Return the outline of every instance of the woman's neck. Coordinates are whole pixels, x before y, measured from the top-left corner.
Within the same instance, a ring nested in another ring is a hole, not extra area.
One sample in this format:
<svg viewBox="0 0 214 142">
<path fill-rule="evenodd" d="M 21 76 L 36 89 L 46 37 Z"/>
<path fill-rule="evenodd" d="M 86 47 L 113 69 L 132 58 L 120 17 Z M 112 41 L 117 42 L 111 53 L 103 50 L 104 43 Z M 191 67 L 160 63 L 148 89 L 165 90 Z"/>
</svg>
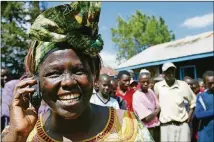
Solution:
<svg viewBox="0 0 214 142">
<path fill-rule="evenodd" d="M 72 120 L 66 120 L 52 112 L 52 114 L 47 112 L 47 116 L 44 116 L 43 120 L 45 124 L 44 128 L 46 133 L 52 138 L 59 141 L 63 141 L 65 137 L 65 139 L 69 139 L 73 141 L 82 141 L 83 139 L 87 139 L 97 135 L 99 133 L 105 128 L 108 122 L 109 116 L 109 109 L 106 107 L 101 107 L 96 105 L 90 104 L 78 119 Z"/>
<path fill-rule="evenodd" d="M 67 120 L 63 118 L 57 114 L 56 113 L 52 113 L 52 115 L 50 117 L 51 120 L 50 121 L 52 125 L 50 126 L 52 127 L 51 129 L 56 132 L 59 133 L 82 133 L 86 132 L 91 128 L 93 121 L 93 113 L 91 107 L 91 105 L 89 104 L 83 113 L 78 117 L 80 118 L 75 119 L 71 119 Z"/>
</svg>

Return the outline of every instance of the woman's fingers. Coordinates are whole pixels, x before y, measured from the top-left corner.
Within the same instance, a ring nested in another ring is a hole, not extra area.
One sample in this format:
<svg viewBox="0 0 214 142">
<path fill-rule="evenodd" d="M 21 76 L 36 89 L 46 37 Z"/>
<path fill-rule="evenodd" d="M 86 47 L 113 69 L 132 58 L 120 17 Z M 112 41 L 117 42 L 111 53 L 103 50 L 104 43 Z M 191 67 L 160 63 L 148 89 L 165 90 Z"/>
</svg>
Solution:
<svg viewBox="0 0 214 142">
<path fill-rule="evenodd" d="M 29 95 L 32 95 L 35 91 L 35 89 L 28 86 L 31 86 L 35 84 L 36 84 L 36 80 L 35 80 L 32 78 L 27 78 L 23 80 L 18 83 L 15 88 L 14 91 L 13 101 L 12 101 L 11 105 L 15 106 L 19 106 L 24 109 L 27 109 L 29 106 Z"/>
<path fill-rule="evenodd" d="M 34 127 L 38 118 L 38 111 L 33 107 L 29 107 L 29 97 L 35 92 L 35 88 L 32 88 L 33 85 L 36 84 L 36 80 L 35 80 L 32 78 L 27 78 L 25 79 L 20 81 L 16 86 L 14 90 L 14 94 L 12 102 L 10 105 L 9 110 L 10 108 L 10 125 L 14 127 L 15 131 L 21 134 L 28 134 Z"/>
<path fill-rule="evenodd" d="M 19 82 L 16 86 L 14 90 L 14 99 L 18 99 L 22 96 L 20 95 L 25 95 L 31 93 L 33 93 L 35 90 L 32 88 L 27 87 L 27 86 L 31 86 L 37 83 L 36 80 L 35 80 L 32 78 L 27 78 Z"/>
<path fill-rule="evenodd" d="M 25 87 L 29 85 L 29 86 L 33 86 L 32 85 L 36 84 L 36 80 L 35 80 L 32 78 L 27 78 L 21 81 L 16 85 L 16 89 Z"/>
<path fill-rule="evenodd" d="M 33 88 L 24 88 L 20 89 L 17 89 L 17 92 L 15 96 L 14 95 L 14 99 L 20 99 L 20 97 L 22 97 L 26 95 L 28 95 L 34 93 L 35 89 Z"/>
</svg>

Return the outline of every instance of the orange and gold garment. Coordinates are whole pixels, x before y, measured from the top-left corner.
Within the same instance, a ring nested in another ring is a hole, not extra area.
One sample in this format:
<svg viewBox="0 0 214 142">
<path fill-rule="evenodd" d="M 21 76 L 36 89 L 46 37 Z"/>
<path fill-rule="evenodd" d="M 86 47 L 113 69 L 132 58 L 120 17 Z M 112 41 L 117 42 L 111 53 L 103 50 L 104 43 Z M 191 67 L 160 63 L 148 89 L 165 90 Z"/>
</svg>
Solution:
<svg viewBox="0 0 214 142">
<path fill-rule="evenodd" d="M 150 134 L 147 128 L 143 125 L 141 121 L 137 119 L 133 112 L 131 112 L 123 110 L 116 110 L 112 108 L 109 108 L 110 115 L 109 116 L 108 122 L 106 126 L 103 130 L 103 131 L 98 134 L 92 138 L 83 140 L 85 142 L 89 142 L 112 141 L 118 142 L 121 141 L 133 141 L 148 142 L 152 141 L 153 142 L 153 139 Z M 42 115 L 40 115 L 40 117 L 37 122 L 35 127 L 28 137 L 27 141 L 40 142 L 57 142 L 57 140 L 55 140 L 48 136 L 45 132 L 43 128 L 43 125 L 41 121 L 42 119 Z"/>
</svg>

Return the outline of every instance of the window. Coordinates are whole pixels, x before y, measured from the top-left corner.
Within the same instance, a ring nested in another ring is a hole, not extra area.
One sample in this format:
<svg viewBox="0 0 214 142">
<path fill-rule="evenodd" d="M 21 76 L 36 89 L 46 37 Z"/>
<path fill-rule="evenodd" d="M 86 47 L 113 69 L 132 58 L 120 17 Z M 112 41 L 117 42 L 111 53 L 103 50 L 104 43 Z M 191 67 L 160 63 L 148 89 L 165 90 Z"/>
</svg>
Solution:
<svg viewBox="0 0 214 142">
<path fill-rule="evenodd" d="M 180 67 L 180 80 L 184 80 L 182 79 L 186 76 L 192 77 L 190 78 L 196 79 L 197 77 L 196 70 L 196 66 L 194 65 L 189 65 L 191 66 L 186 66 Z"/>
</svg>

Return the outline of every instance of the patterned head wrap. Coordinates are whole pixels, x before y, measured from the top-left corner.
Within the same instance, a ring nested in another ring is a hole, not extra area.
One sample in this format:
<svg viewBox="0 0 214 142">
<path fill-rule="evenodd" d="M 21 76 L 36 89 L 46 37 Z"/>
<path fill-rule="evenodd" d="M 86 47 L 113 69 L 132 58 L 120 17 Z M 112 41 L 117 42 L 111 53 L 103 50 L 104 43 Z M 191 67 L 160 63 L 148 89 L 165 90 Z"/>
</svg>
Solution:
<svg viewBox="0 0 214 142">
<path fill-rule="evenodd" d="M 80 50 L 84 54 L 95 56 L 102 50 L 103 46 L 103 41 L 101 37 L 98 33 L 98 26 L 99 18 L 101 7 L 101 2 L 72 2 L 71 4 L 67 4 L 54 7 L 49 9 L 45 11 L 37 17 L 31 28 L 29 32 L 29 37 L 34 40 L 35 40 L 39 43 L 34 47 L 33 52 L 35 60 L 35 71 L 37 71 L 39 65 L 42 60 L 51 50 L 57 48 L 56 43 L 64 42 L 71 46 L 71 48 Z"/>
</svg>

